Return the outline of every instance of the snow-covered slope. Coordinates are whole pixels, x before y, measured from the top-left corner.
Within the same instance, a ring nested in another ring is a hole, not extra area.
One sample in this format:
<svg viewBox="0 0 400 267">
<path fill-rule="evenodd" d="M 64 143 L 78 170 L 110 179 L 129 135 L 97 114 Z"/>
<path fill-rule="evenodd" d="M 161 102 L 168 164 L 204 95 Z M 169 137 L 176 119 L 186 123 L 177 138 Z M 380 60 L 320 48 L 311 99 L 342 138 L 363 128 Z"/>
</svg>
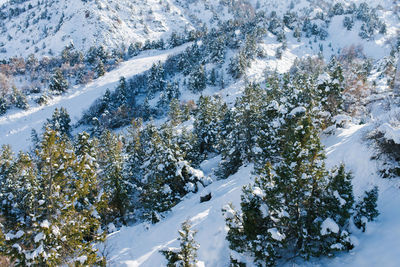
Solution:
<svg viewBox="0 0 400 267">
<path fill-rule="evenodd" d="M 5 19 L 0 23 L 0 28 L 3 32 L 0 36 L 0 45 L 2 50 L 1 57 L 21 56 L 25 57 L 33 52 L 37 57 L 51 53 L 57 55 L 64 47 L 72 42 L 80 51 L 87 51 L 90 46 L 98 46 L 102 44 L 109 48 L 121 47 L 123 45 L 128 46 L 132 42 L 151 40 L 156 40 L 168 37 L 172 31 L 183 31 L 187 25 L 191 30 L 191 24 L 182 10 L 173 4 L 170 0 L 161 2 L 157 0 L 137 1 L 122 0 L 116 1 L 82 1 L 78 0 L 70 1 L 65 0 L 55 1 L 25 1 L 21 4 L 5 5 L 0 11 L 10 14 L 9 8 L 18 8 L 23 10 L 19 15 L 15 12 L 11 18 Z"/>
<path fill-rule="evenodd" d="M 125 227 L 110 236 L 107 243 L 110 266 L 141 266 L 145 267 L 166 266 L 165 258 L 157 251 L 172 246 L 178 246 L 177 238 L 181 223 L 188 219 L 192 221 L 194 229 L 198 231 L 196 238 L 200 245 L 198 256 L 199 260 L 207 266 L 228 266 L 229 260 L 229 253 L 228 244 L 225 238 L 227 231 L 221 210 L 223 206 L 231 202 L 239 208 L 241 188 L 252 181 L 252 165 L 240 169 L 238 173 L 225 180 L 216 181 L 199 193 L 187 197 L 175 207 L 165 220 L 155 225 L 142 224 L 132 227 Z M 347 170 L 353 173 L 354 177 L 353 184 L 356 197 L 361 195 L 364 191 L 375 185 L 379 187 L 380 195 L 378 205 L 381 215 L 377 221 L 368 225 L 366 233 L 362 233 L 357 229 L 353 229 L 353 239 L 357 246 L 349 253 L 338 254 L 334 259 L 313 260 L 309 262 L 296 261 L 297 266 L 362 266 L 366 267 L 383 266 L 394 267 L 399 265 L 400 246 L 398 241 L 400 237 L 400 210 L 396 207 L 400 206 L 399 181 L 382 180 L 377 174 L 376 162 L 371 160 L 373 152 L 362 140 L 371 125 L 350 125 L 345 129 L 339 130 L 337 134 L 323 138 L 327 155 L 327 167 L 332 167 L 345 162 Z M 199 203 L 200 196 L 206 194 L 212 192 L 212 198 L 209 202 Z M 216 164 L 218 159 L 213 159 L 204 166 L 205 173 Z M 294 263 L 288 263 L 289 267 Z"/>
<path fill-rule="evenodd" d="M 98 98 L 103 95 L 107 88 L 111 90 L 115 88 L 118 81 L 121 76 L 128 77 L 142 72 L 150 68 L 153 63 L 167 59 L 168 55 L 184 50 L 187 45 L 164 51 L 150 51 L 144 52 L 140 55 L 130 60 L 123 63 L 116 69 L 108 73 L 104 76 L 85 86 L 76 86 L 64 95 L 58 96 L 51 100 L 49 104 L 45 106 L 38 106 L 26 111 L 15 110 L 4 116 L 0 117 L 0 145 L 7 144 L 11 144 L 14 150 L 27 149 L 30 142 L 30 135 L 32 129 L 40 130 L 47 118 L 50 118 L 55 108 L 65 107 L 70 115 L 72 123 L 76 123 L 81 117 L 83 112 Z"/>
</svg>

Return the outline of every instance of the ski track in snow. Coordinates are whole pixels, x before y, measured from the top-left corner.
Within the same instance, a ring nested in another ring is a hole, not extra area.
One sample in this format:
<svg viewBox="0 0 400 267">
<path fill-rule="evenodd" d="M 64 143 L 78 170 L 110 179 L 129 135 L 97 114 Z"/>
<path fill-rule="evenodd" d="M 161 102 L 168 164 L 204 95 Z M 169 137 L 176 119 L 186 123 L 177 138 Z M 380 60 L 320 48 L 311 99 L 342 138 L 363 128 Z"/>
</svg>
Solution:
<svg viewBox="0 0 400 267">
<path fill-rule="evenodd" d="M 29 147 L 31 140 L 31 133 L 32 129 L 40 131 L 47 118 L 50 118 L 55 108 L 66 108 L 71 118 L 71 123 L 74 124 L 80 119 L 84 111 L 89 108 L 92 103 L 98 98 L 104 94 L 107 89 L 114 90 L 121 76 L 129 78 L 136 74 L 141 73 L 151 68 L 152 64 L 159 61 L 165 61 L 169 55 L 182 51 L 190 44 L 187 44 L 170 50 L 160 51 L 148 51 L 123 63 L 115 69 L 107 73 L 103 76 L 84 86 L 75 86 L 69 90 L 66 94 L 54 97 L 47 106 L 39 106 L 33 107 L 26 111 L 15 110 L 8 113 L 7 115 L 0 117 L 0 146 L 6 144 L 12 144 L 13 150 L 25 150 Z"/>
</svg>

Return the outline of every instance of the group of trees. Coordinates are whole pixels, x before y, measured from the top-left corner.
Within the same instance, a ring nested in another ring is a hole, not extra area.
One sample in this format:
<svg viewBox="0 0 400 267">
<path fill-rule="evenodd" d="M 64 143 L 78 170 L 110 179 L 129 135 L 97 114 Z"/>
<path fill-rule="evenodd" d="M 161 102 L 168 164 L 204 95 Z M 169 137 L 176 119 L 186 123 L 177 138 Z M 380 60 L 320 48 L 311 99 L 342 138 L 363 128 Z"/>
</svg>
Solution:
<svg viewBox="0 0 400 267">
<path fill-rule="evenodd" d="M 232 205 L 225 207 L 224 212 L 229 229 L 227 239 L 230 243 L 230 248 L 244 255 L 250 255 L 258 266 L 274 266 L 280 258 L 284 260 L 296 257 L 302 257 L 306 259 L 312 257 L 331 256 L 338 251 L 349 251 L 353 246 L 350 237 L 350 226 L 352 222 L 359 228 L 365 231 L 366 221 L 372 221 L 378 214 L 376 209 L 377 189 L 366 192 L 365 197 L 355 204 L 351 182 L 352 178 L 351 174 L 346 172 L 343 165 L 330 171 L 326 170 L 324 163 L 324 153 L 318 137 L 319 133 L 318 126 L 313 123 L 312 114 L 305 110 L 298 113 L 294 113 L 283 122 L 281 135 L 284 141 L 277 145 L 279 162 L 274 164 L 272 160 L 267 162 L 264 167 L 257 170 L 257 177 L 254 183 L 244 187 L 241 199 L 241 211 L 235 210 Z M 241 266 L 241 257 L 236 255 L 231 258 L 232 264 L 236 266 Z"/>
<path fill-rule="evenodd" d="M 169 121 L 157 127 L 150 121 L 144 126 L 141 119 L 134 120 L 124 136 L 114 134 L 99 123 L 93 124 L 91 135 L 83 133 L 75 137 L 71 135 L 70 119 L 65 109 L 56 110 L 46 123 L 41 138 L 34 133 L 34 151 L 13 156 L 9 147 L 2 148 L 0 164 L 0 201 L 1 215 L 6 220 L 2 227 L 5 238 L 4 253 L 23 263 L 65 263 L 78 262 L 91 263 L 105 261 L 98 257 L 93 244 L 101 240 L 109 223 L 120 225 L 145 220 L 156 223 L 187 194 L 207 185 L 209 181 L 196 167 L 205 159 L 221 153 L 222 159 L 217 173 L 221 180 L 234 173 L 243 164 L 254 163 L 258 174 L 255 184 L 244 188 L 241 213 L 231 208 L 227 221 L 230 228 L 228 236 L 232 249 L 251 254 L 258 261 L 273 263 L 287 247 L 296 248 L 295 255 L 308 256 L 330 255 L 337 250 L 351 249 L 348 226 L 352 220 L 357 227 L 365 228 L 365 223 L 376 216 L 376 191 L 369 192 L 364 200 L 356 203 L 352 194 L 351 177 L 341 166 L 336 172 L 326 170 L 323 163 L 324 157 L 318 135 L 321 131 L 334 123 L 334 117 L 344 109 L 344 82 L 342 65 L 334 58 L 328 65 L 319 65 L 312 61 L 297 62 L 290 72 L 283 75 L 271 74 L 264 84 L 248 84 L 242 96 L 237 99 L 233 109 L 216 96 L 201 96 L 195 106 L 183 105 L 174 97 L 179 97 L 179 89 L 161 79 L 166 75 L 160 64 L 143 76 L 145 83 L 153 75 L 160 78 L 153 88 L 164 87 L 164 105 L 170 101 Z M 100 106 L 104 111 L 114 104 L 119 110 L 132 104 L 127 88 L 133 83 L 122 78 L 114 94 L 105 94 Z M 190 131 L 184 127 L 178 130 L 175 126 L 193 117 L 193 127 Z M 74 217 L 74 225 L 65 224 Z M 177 258 L 171 252 L 168 257 Z M 258 243 L 261 247 L 255 251 Z M 86 258 L 82 255 L 93 255 Z"/>
<path fill-rule="evenodd" d="M 17 265 L 99 264 L 105 260 L 100 258 L 93 244 L 104 240 L 105 234 L 101 228 L 101 220 L 100 215 L 106 207 L 106 195 L 102 193 L 96 171 L 97 164 L 94 152 L 95 144 L 86 133 L 80 134 L 74 143 L 57 131 L 46 128 L 38 147 L 33 153 L 20 153 L 14 157 L 10 147 L 4 145 L 0 154 L 0 189 L 2 229 L 5 234 L 5 245 L 0 247 L 0 252 L 12 258 Z"/>
</svg>

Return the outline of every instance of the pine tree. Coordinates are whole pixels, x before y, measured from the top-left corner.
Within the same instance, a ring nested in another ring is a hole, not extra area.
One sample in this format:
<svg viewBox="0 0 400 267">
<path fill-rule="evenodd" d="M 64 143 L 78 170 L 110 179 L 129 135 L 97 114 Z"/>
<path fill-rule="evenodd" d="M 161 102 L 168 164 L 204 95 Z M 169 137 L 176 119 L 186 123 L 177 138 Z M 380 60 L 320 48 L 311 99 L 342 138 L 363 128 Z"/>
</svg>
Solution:
<svg viewBox="0 0 400 267">
<path fill-rule="evenodd" d="M 85 164 L 83 172 L 78 163 L 71 143 L 64 139 L 60 138 L 56 131 L 46 128 L 34 164 L 28 155 L 21 154 L 16 162 L 16 179 L 11 178 L 16 184 L 21 183 L 25 186 L 14 186 L 13 195 L 20 199 L 21 205 L 13 210 L 20 214 L 16 224 L 7 224 L 7 232 L 10 238 L 6 241 L 7 254 L 19 265 L 23 266 L 30 265 L 56 265 L 75 264 L 90 265 L 97 264 L 100 260 L 93 245 L 94 242 L 102 241 L 102 234 L 98 233 L 99 222 L 94 216 L 93 210 L 79 205 L 79 199 L 87 197 L 80 189 L 89 188 L 93 184 L 86 184 L 86 179 L 81 180 L 83 173 L 88 171 L 89 165 Z M 90 172 L 95 173 L 94 169 Z"/>
<path fill-rule="evenodd" d="M 181 108 L 180 101 L 176 99 L 172 99 L 172 100 L 170 103 L 170 107 L 168 115 L 171 122 L 171 124 L 175 126 L 180 124 L 183 120 L 183 113 Z"/>
<path fill-rule="evenodd" d="M 126 180 L 128 185 L 127 190 L 129 196 L 130 202 L 130 210 L 136 211 L 136 209 L 139 209 L 140 203 L 140 193 L 142 190 L 143 185 L 142 181 L 144 174 L 144 170 L 141 168 L 145 161 L 145 154 L 146 145 L 143 140 L 142 133 L 143 122 L 142 119 L 137 119 L 132 121 L 132 123 L 128 130 L 128 133 L 126 137 L 126 142 L 125 149 L 126 159 L 124 162 L 123 175 Z"/>
<path fill-rule="evenodd" d="M 6 98 L 0 96 L 0 115 L 1 115 L 5 114 L 9 107 L 8 103 L 6 99 Z"/>
<path fill-rule="evenodd" d="M 144 160 L 142 181 L 143 187 L 140 198 L 144 209 L 143 214 L 144 219 L 148 220 L 154 223 L 158 222 L 165 212 L 169 210 L 179 202 L 183 196 L 190 192 L 196 192 L 198 189 L 198 182 L 201 182 L 202 176 L 201 172 L 195 171 L 184 158 L 181 148 L 173 140 L 173 129 L 167 125 L 160 133 L 153 125 L 149 125 L 145 130 L 143 136 L 143 144 L 147 144 L 145 148 L 146 156 Z"/>
<path fill-rule="evenodd" d="M 99 77 L 104 76 L 105 72 L 105 69 L 103 61 L 99 60 L 95 68 L 95 73 L 96 71 L 97 77 Z"/>
<path fill-rule="evenodd" d="M 152 99 L 155 95 L 155 93 L 164 91 L 166 85 L 165 78 L 165 72 L 161 63 L 160 61 L 158 64 L 153 64 L 148 75 L 147 80 L 147 94 L 148 98 Z"/>
<path fill-rule="evenodd" d="M 203 65 L 200 65 L 197 69 L 192 72 L 189 78 L 189 80 L 188 84 L 189 88 L 193 93 L 197 93 L 201 92 L 205 89 L 206 85 L 206 77 L 204 67 Z"/>
<path fill-rule="evenodd" d="M 68 82 L 64 77 L 60 69 L 56 69 L 55 73 L 54 74 L 51 79 L 49 87 L 51 91 L 53 91 L 56 93 L 62 93 L 66 92 L 69 86 Z"/>
<path fill-rule="evenodd" d="M 228 106 L 222 104 L 221 99 L 216 97 L 201 96 L 199 100 L 197 112 L 196 113 L 193 132 L 198 137 L 197 145 L 201 158 L 198 159 L 200 163 L 207 155 L 207 153 L 215 153 L 219 151 L 220 136 L 219 136 L 222 120 L 224 116 Z"/>
<path fill-rule="evenodd" d="M 44 125 L 44 129 L 49 128 L 57 132 L 62 136 L 65 135 L 69 137 L 70 135 L 71 137 L 71 128 L 70 124 L 71 120 L 69 115 L 67 111 L 64 107 L 59 108 L 61 109 L 56 108 L 53 113 L 52 118 L 47 120 L 46 124 Z"/>
<path fill-rule="evenodd" d="M 259 175 L 253 185 L 244 187 L 242 196 L 241 209 L 242 213 L 237 212 L 231 206 L 224 209 L 229 231 L 227 237 L 231 248 L 239 253 L 248 252 L 254 257 L 255 263 L 261 266 L 274 266 L 278 257 L 300 256 L 307 259 L 312 256 L 331 255 L 334 251 L 351 249 L 348 228 L 353 202 L 351 182 L 351 176 L 345 173 L 343 166 L 335 173 L 331 174 L 324 169 L 324 155 L 317 131 L 309 114 L 298 114 L 288 119 L 282 129 L 284 136 L 280 145 L 281 161 L 273 167 L 269 162 L 263 169 L 258 171 Z M 236 263 L 241 259 L 234 259 Z"/>
<path fill-rule="evenodd" d="M 379 188 L 375 187 L 369 191 L 366 191 L 364 196 L 362 200 L 358 202 L 355 208 L 354 222 L 356 226 L 364 232 L 365 232 L 366 228 L 366 223 L 374 220 L 379 214 L 378 210 L 377 209 L 378 189 Z"/>
<path fill-rule="evenodd" d="M 181 93 L 180 93 L 178 84 L 176 82 L 172 83 L 170 83 L 168 82 L 166 86 L 165 91 L 161 92 L 159 101 L 158 101 L 157 105 L 162 109 L 168 107 L 173 99 L 179 99 Z"/>
<path fill-rule="evenodd" d="M 126 215 L 130 208 L 129 202 L 127 185 L 123 173 L 124 164 L 123 145 L 118 136 L 107 130 L 100 136 L 98 156 L 101 173 L 99 175 L 100 177 L 101 185 L 108 199 L 109 213 L 107 216 L 106 221 L 110 222 L 114 220 L 120 221 L 124 224 L 126 224 Z"/>
<path fill-rule="evenodd" d="M 266 102 L 262 91 L 259 85 L 250 84 L 246 87 L 243 96 L 237 99 L 235 106 L 235 111 L 229 114 L 229 117 L 224 118 L 229 120 L 223 123 L 224 125 L 231 124 L 226 128 L 225 139 L 226 139 L 225 143 L 222 147 L 222 154 L 223 160 L 221 164 L 220 174 L 221 178 L 227 178 L 227 176 L 234 173 L 238 167 L 245 163 L 253 162 L 255 155 L 254 151 L 260 132 L 260 126 L 259 124 L 262 120 L 263 115 L 261 111 L 261 106 Z"/>
<path fill-rule="evenodd" d="M 18 108 L 25 110 L 27 110 L 29 107 L 29 105 L 25 95 L 19 90 L 14 86 L 12 88 L 13 92 L 11 98 L 12 98 L 11 102 Z"/>
<path fill-rule="evenodd" d="M 120 77 L 120 78 L 118 86 L 116 90 L 117 94 L 116 99 L 117 97 L 118 104 L 119 106 L 128 104 L 127 103 L 127 86 L 125 77 Z"/>
<path fill-rule="evenodd" d="M 197 251 L 199 247 L 198 243 L 194 239 L 196 231 L 191 230 L 191 226 L 190 221 L 186 220 L 182 225 L 182 227 L 179 231 L 179 235 L 178 239 L 180 242 L 180 248 L 168 248 L 168 250 L 162 250 L 160 251 L 166 258 L 168 262 L 167 265 L 169 267 L 193 267 L 197 266 Z"/>
<path fill-rule="evenodd" d="M 343 90 L 344 92 L 344 81 L 343 70 L 341 65 L 334 56 L 328 65 L 328 72 L 321 75 L 320 74 L 317 89 L 317 99 L 321 104 L 323 109 L 331 114 L 331 116 L 335 116 L 344 109 Z"/>
</svg>

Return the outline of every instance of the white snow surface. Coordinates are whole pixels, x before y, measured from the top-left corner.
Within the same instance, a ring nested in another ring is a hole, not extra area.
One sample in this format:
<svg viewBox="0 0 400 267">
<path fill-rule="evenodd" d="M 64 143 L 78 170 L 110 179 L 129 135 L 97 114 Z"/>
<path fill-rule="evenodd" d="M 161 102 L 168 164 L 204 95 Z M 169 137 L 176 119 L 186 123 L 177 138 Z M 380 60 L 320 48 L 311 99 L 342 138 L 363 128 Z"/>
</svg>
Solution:
<svg viewBox="0 0 400 267">
<path fill-rule="evenodd" d="M 196 194 L 192 194 L 174 208 L 167 218 L 154 225 L 140 224 L 133 227 L 124 227 L 120 231 L 113 234 L 108 238 L 108 244 L 111 249 L 110 266 L 147 266 L 149 267 L 166 265 L 164 258 L 158 251 L 170 246 L 175 247 L 180 245 L 177 240 L 178 232 L 183 221 L 190 219 L 194 229 L 198 231 L 195 239 L 200 244 L 200 248 L 198 252 L 199 260 L 204 262 L 205 266 L 224 266 L 228 263 L 229 255 L 228 242 L 224 239 L 227 231 L 221 210 L 224 205 L 231 201 L 238 208 L 240 201 L 240 195 L 242 186 L 248 184 L 250 181 L 252 166 L 248 166 L 240 169 L 238 173 L 225 180 L 216 181 L 206 188 Z M 205 194 L 210 191 L 212 192 L 212 200 L 200 204 L 200 196 Z"/>
<path fill-rule="evenodd" d="M 336 235 L 339 231 L 339 227 L 336 223 L 335 221 L 330 218 L 326 218 L 323 222 L 321 226 L 321 235 L 326 235 L 330 233 L 336 233 Z"/>
</svg>

